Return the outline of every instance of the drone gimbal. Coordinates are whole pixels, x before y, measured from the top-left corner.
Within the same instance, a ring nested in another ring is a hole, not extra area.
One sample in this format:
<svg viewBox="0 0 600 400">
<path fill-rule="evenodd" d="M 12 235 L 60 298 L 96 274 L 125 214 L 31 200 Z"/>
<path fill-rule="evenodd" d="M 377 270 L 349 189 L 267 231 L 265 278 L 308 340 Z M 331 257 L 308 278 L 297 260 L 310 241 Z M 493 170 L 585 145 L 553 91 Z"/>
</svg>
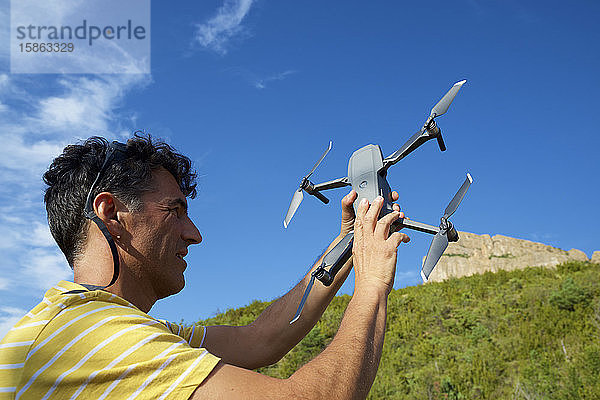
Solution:
<svg viewBox="0 0 600 400">
<path fill-rule="evenodd" d="M 283 223 L 286 228 L 303 199 L 303 191 L 314 196 L 326 204 L 330 201 L 321 192 L 325 190 L 350 186 L 357 192 L 358 198 L 354 203 L 355 211 L 362 198 L 366 198 L 370 203 L 379 195 L 383 196 L 384 202 L 379 218 L 393 211 L 391 190 L 386 178 L 388 168 L 400 161 L 424 143 L 436 138 L 441 151 L 447 150 L 440 129 L 435 122 L 435 118 L 445 113 L 466 80 L 454 84 L 451 88 L 434 107 L 424 125 L 397 151 L 384 159 L 380 146 L 372 144 L 367 145 L 355 151 L 349 159 L 348 176 L 317 184 L 312 183 L 309 179 L 331 149 L 332 142 L 310 171 L 301 181 L 300 186 L 293 196 Z M 434 235 L 421 271 L 422 279 L 426 282 L 449 242 L 458 241 L 458 233 L 449 219 L 455 212 L 472 182 L 471 175 L 467 173 L 467 178 L 444 211 L 439 227 L 403 218 L 396 220 L 390 229 L 390 233 L 402 228 L 406 228 Z M 316 278 L 327 286 L 331 285 L 337 273 L 352 254 L 353 232 L 350 232 L 330 251 L 325 255 L 320 266 L 314 270 L 296 313 L 290 324 L 298 319 Z"/>
</svg>

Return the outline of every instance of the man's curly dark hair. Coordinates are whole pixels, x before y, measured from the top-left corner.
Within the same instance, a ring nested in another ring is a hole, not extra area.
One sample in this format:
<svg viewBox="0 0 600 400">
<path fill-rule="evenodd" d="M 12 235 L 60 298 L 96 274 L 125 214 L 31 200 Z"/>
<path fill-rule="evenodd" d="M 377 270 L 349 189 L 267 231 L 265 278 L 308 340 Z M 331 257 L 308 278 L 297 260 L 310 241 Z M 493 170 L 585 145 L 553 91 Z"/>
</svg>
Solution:
<svg viewBox="0 0 600 400">
<path fill-rule="evenodd" d="M 105 138 L 93 136 L 80 144 L 68 145 L 59 156 L 55 158 L 43 176 L 43 180 L 47 185 L 44 198 L 50 230 L 72 269 L 77 257 L 83 250 L 87 238 L 88 220 L 83 216 L 87 194 L 102 165 L 109 143 Z M 190 159 L 178 153 L 169 145 L 148 135 L 143 135 L 136 132 L 133 138 L 128 140 L 125 160 L 112 164 L 105 172 L 95 188 L 93 196 L 105 191 L 110 192 L 134 212 L 143 209 L 141 194 L 152 190 L 152 171 L 163 168 L 172 174 L 184 195 L 191 198 L 196 197 L 196 173 L 192 168 Z"/>
</svg>

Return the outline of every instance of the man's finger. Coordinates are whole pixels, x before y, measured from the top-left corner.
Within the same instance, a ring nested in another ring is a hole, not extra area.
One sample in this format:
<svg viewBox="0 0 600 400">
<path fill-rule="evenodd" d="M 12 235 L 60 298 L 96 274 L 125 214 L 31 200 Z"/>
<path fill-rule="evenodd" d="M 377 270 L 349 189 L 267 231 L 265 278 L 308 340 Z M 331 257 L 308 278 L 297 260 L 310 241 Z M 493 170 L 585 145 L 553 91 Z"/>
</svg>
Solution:
<svg viewBox="0 0 600 400">
<path fill-rule="evenodd" d="M 363 198 L 359 204 L 358 208 L 357 209 L 357 222 L 359 222 L 363 225 L 365 217 L 369 208 L 369 203 L 367 199 Z"/>
<path fill-rule="evenodd" d="M 351 209 L 353 204 L 357 197 L 357 192 L 353 190 L 351 190 L 347 195 L 342 198 L 342 207 L 345 208 L 349 208 Z"/>
<path fill-rule="evenodd" d="M 399 199 L 399 195 L 398 192 L 394 191 L 392 191 L 391 196 L 392 201 L 397 201 Z"/>
<path fill-rule="evenodd" d="M 386 240 L 395 246 L 396 248 L 402 243 L 407 243 L 410 241 L 410 237 L 404 233 L 399 232 L 395 232 Z"/>
<path fill-rule="evenodd" d="M 377 223 L 375 230 L 375 236 L 385 239 L 387 239 L 390 230 L 390 226 L 392 222 L 399 218 L 400 214 L 397 210 L 386 215 L 380 219 Z"/>
<path fill-rule="evenodd" d="M 377 196 L 373 201 L 373 203 L 367 212 L 364 219 L 365 225 L 369 227 L 371 232 L 375 231 L 375 226 L 383 204 L 383 199 L 381 196 Z"/>
<path fill-rule="evenodd" d="M 355 190 L 351 190 L 347 195 L 342 198 L 341 205 L 341 235 L 345 236 L 347 233 L 353 229 L 353 225 L 355 221 L 355 213 L 354 209 L 353 204 L 358 196 Z"/>
<path fill-rule="evenodd" d="M 357 211 L 357 216 L 354 225 L 354 240 L 355 246 L 360 244 L 362 242 L 364 222 L 365 215 L 368 209 L 369 205 L 367 198 L 363 198 L 359 204 Z"/>
<path fill-rule="evenodd" d="M 397 218 L 402 219 L 406 219 L 404 212 L 400 211 L 399 212 L 399 217 Z M 402 226 L 400 229 L 401 229 L 404 227 Z"/>
<path fill-rule="evenodd" d="M 356 199 L 358 195 L 355 190 L 351 190 L 347 195 L 343 197 L 341 202 L 342 204 L 342 219 L 345 220 L 353 219 L 355 215 L 354 211 L 353 204 Z"/>
</svg>

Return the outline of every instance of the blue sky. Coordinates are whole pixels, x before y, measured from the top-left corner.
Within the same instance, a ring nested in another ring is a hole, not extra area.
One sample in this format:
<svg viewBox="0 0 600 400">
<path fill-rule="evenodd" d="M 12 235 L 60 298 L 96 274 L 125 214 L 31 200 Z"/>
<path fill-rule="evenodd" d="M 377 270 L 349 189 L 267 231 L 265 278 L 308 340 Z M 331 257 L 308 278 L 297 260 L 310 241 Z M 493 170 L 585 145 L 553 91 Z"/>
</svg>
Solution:
<svg viewBox="0 0 600 400">
<path fill-rule="evenodd" d="M 0 1 L 0 37 L 0 229 L 0 336 L 25 312 L 39 302 L 45 289 L 59 279 L 70 278 L 70 270 L 46 228 L 41 173 L 66 144 L 95 134 L 122 140 L 139 128 L 161 137 L 193 159 L 200 176 L 198 198 L 190 202 L 190 212 L 205 240 L 189 252 L 186 288 L 179 294 L 158 302 L 150 313 L 158 317 L 189 322 L 259 299 L 268 301 L 281 295 L 295 284 L 339 230 L 339 202 L 345 189 L 325 193 L 332 201 L 327 207 L 308 195 L 287 230 L 281 225 L 292 194 L 301 179 L 332 139 L 333 149 L 313 177 L 316 183 L 346 175 L 348 157 L 356 149 L 370 143 L 380 144 L 385 155 L 392 153 L 424 122 L 432 106 L 457 80 L 468 79 L 448 113 L 438 119 L 448 149 L 444 154 L 430 141 L 389 171 L 389 182 L 400 194 L 399 204 L 410 218 L 434 224 L 469 170 L 475 181 L 453 220 L 460 231 L 505 235 L 541 242 L 567 250 L 577 247 L 589 256 L 600 247 L 598 200 L 599 196 L 598 125 L 600 56 L 598 51 L 600 4 L 594 1 L 554 2 L 481 1 L 477 0 L 413 2 L 217 0 L 172 4 L 156 1 L 152 3 L 151 74 L 101 75 L 9 74 L 9 1 Z M 411 243 L 400 248 L 396 288 L 420 283 L 420 263 L 431 237 L 413 232 Z M 352 293 L 351 281 L 341 291 Z"/>
</svg>

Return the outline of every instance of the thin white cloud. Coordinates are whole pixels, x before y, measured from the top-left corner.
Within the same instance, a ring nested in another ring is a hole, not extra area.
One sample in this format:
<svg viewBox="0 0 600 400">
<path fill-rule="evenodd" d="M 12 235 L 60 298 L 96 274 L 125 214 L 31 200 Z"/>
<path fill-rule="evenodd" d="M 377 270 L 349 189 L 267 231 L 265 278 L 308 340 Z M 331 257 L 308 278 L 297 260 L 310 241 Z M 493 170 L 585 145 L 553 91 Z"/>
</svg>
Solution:
<svg viewBox="0 0 600 400">
<path fill-rule="evenodd" d="M 533 240 L 537 242 L 546 242 L 556 237 L 556 235 L 551 233 L 541 232 L 532 232 L 534 233 L 529 233 L 529 237 Z"/>
<path fill-rule="evenodd" d="M 44 96 L 35 96 L 29 93 L 21 97 L 22 87 L 26 87 L 28 82 L 9 82 L 17 89 L 12 89 L 4 96 L 0 96 L 0 102 L 6 103 L 3 97 L 11 97 L 26 102 L 27 107 L 10 107 L 0 124 L 0 139 L 3 144 L 0 148 L 0 182 L 13 184 L 21 181 L 21 185 L 29 184 L 34 176 L 38 181 L 43 170 L 68 142 L 76 138 L 83 138 L 94 135 L 114 136 L 114 132 L 120 132 L 119 115 L 114 111 L 126 92 L 135 86 L 144 85 L 150 81 L 147 75 L 133 74 L 129 75 L 112 75 L 105 77 L 96 77 L 60 78 L 56 93 Z M 25 173 L 28 179 L 22 179 Z"/>
<path fill-rule="evenodd" d="M 256 79 L 254 82 L 254 87 L 258 89 L 265 89 L 268 82 L 276 81 L 280 81 L 286 78 L 287 76 L 292 74 L 296 72 L 297 71 L 292 70 L 288 70 L 283 72 L 272 75 L 262 79 Z"/>
<path fill-rule="evenodd" d="M 196 24 L 195 40 L 200 46 L 213 51 L 221 55 L 227 54 L 227 46 L 230 40 L 235 37 L 246 33 L 242 24 L 242 22 L 248 13 L 255 0 L 225 0 L 223 5 L 217 10 L 217 14 L 202 24 Z"/>
<path fill-rule="evenodd" d="M 0 339 L 4 337 L 9 330 L 18 322 L 27 311 L 23 309 L 16 307 L 2 306 L 4 307 L 0 307 Z"/>
<path fill-rule="evenodd" d="M 18 7 L 9 7 L 13 20 L 20 20 L 24 18 L 34 21 L 45 19 L 56 21 L 55 24 L 60 25 L 64 23 L 74 12 L 81 12 L 81 9 L 86 6 L 86 0 L 75 0 L 52 2 L 42 2 L 39 0 L 18 0 L 19 2 Z"/>
<path fill-rule="evenodd" d="M 54 247 L 55 243 L 54 239 L 51 235 L 50 230 L 48 225 L 44 223 L 36 222 L 31 228 L 31 232 L 30 242 L 33 246 L 44 247 Z"/>
<path fill-rule="evenodd" d="M 107 132 L 115 104 L 120 101 L 124 93 L 123 88 L 127 88 L 130 81 L 125 78 L 116 79 L 80 78 L 75 80 L 71 79 L 63 79 L 58 82 L 66 91 L 56 96 L 51 96 L 40 100 L 38 112 L 34 118 L 47 124 L 48 128 L 58 130 L 78 128 L 88 131 L 96 131 Z"/>
<path fill-rule="evenodd" d="M 249 84 L 253 87 L 260 90 L 264 89 L 271 83 L 277 81 L 281 81 L 285 79 L 289 76 L 298 72 L 291 69 L 281 72 L 268 74 L 264 73 L 257 73 L 246 68 L 240 67 L 233 67 L 226 69 L 226 71 L 240 77 Z"/>
<path fill-rule="evenodd" d="M 48 248 L 31 246 L 26 251 L 22 259 L 23 264 L 21 273 L 22 277 L 27 279 L 29 285 L 35 288 L 41 289 L 40 294 L 61 280 L 72 279 L 72 270 L 68 266 L 62 253 L 55 247 Z"/>
</svg>

